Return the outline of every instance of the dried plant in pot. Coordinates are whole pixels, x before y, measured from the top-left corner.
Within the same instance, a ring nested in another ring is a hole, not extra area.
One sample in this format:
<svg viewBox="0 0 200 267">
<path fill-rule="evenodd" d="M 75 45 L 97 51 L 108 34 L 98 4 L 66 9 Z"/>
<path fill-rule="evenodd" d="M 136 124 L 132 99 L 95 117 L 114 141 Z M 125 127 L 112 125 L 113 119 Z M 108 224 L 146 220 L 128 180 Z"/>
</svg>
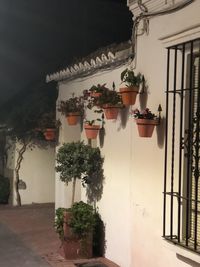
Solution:
<svg viewBox="0 0 200 267">
<path fill-rule="evenodd" d="M 147 108 L 142 112 L 141 112 L 137 109 L 133 111 L 133 114 L 138 127 L 138 132 L 140 137 L 148 137 L 148 138 L 152 137 L 153 131 L 154 131 L 154 127 L 159 124 L 159 118 L 154 114 Z"/>
<path fill-rule="evenodd" d="M 121 88 L 120 89 L 120 93 L 122 97 L 122 101 L 125 106 L 134 105 L 136 101 L 136 97 L 139 91 L 139 87 L 140 85 L 144 80 L 144 76 L 142 76 L 139 72 L 136 76 L 135 74 L 131 69 L 130 71 L 127 67 L 121 74 L 121 82 L 126 86 Z"/>
<path fill-rule="evenodd" d="M 81 116 L 83 115 L 84 111 L 84 105 L 83 98 L 81 97 L 74 97 L 74 96 L 65 101 L 61 101 L 59 107 L 58 106 L 58 111 L 62 113 L 61 114 L 66 116 L 68 124 L 69 125 L 75 125 L 77 124 L 80 117 Z"/>
</svg>

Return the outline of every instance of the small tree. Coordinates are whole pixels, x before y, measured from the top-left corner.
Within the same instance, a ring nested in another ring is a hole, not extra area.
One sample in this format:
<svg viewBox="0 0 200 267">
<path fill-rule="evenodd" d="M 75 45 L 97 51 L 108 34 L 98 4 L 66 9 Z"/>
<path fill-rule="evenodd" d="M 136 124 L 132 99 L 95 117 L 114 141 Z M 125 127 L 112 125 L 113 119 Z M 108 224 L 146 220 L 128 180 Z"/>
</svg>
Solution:
<svg viewBox="0 0 200 267">
<path fill-rule="evenodd" d="M 66 143 L 61 146 L 58 151 L 56 160 L 57 162 L 56 171 L 60 173 L 60 179 L 67 184 L 72 181 L 73 182 L 72 189 L 72 197 L 71 206 L 74 204 L 76 181 L 78 179 L 82 181 L 83 186 L 88 184 L 92 182 L 92 177 L 98 175 L 98 173 L 102 173 L 103 158 L 101 157 L 100 148 L 94 148 L 79 141 L 79 142 Z"/>
<path fill-rule="evenodd" d="M 17 150 L 18 154 L 16 162 L 15 171 L 15 188 L 17 205 L 21 207 L 21 198 L 19 192 L 19 173 L 23 159 L 24 154 L 27 148 L 32 148 L 35 146 L 43 147 L 48 145 L 44 141 L 44 137 L 42 133 L 39 129 L 41 129 L 41 120 L 46 113 L 51 113 L 56 111 L 56 104 L 57 92 L 54 84 L 53 83 L 49 85 L 41 85 L 36 88 L 33 88 L 28 91 L 23 91 L 14 97 L 0 109 L 0 123 L 6 126 L 7 131 L 7 135 L 15 142 L 21 144 L 21 147 Z"/>
</svg>

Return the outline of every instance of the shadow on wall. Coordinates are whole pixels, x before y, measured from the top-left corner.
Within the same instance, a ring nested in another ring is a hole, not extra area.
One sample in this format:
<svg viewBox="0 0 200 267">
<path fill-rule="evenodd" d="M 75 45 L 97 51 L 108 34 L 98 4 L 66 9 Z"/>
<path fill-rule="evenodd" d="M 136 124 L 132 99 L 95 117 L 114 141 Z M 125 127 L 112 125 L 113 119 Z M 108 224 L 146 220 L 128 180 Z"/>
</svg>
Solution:
<svg viewBox="0 0 200 267">
<path fill-rule="evenodd" d="M 147 107 L 148 93 L 148 86 L 145 80 L 145 83 L 143 85 L 143 87 L 142 87 L 140 92 L 139 95 L 140 109 L 143 110 Z"/>
<path fill-rule="evenodd" d="M 104 145 L 104 139 L 106 134 L 105 129 L 106 128 L 102 127 L 99 132 L 99 142 L 101 149 Z"/>
<path fill-rule="evenodd" d="M 165 136 L 165 124 L 166 120 L 165 118 L 161 118 L 160 125 L 159 124 L 156 128 L 157 136 L 157 143 L 159 148 L 163 148 L 164 144 Z"/>
<path fill-rule="evenodd" d="M 200 264 L 190 259 L 178 254 L 176 254 L 177 258 L 182 261 L 193 267 L 200 267 Z"/>
<path fill-rule="evenodd" d="M 125 107 L 123 108 L 122 108 L 120 112 L 121 122 L 121 128 L 124 128 L 122 129 L 126 128 L 127 123 L 129 115 L 129 107 Z"/>
<path fill-rule="evenodd" d="M 104 180 L 105 178 L 103 173 L 103 169 L 99 169 L 99 170 L 94 172 L 90 178 L 90 180 L 87 184 L 86 193 L 88 200 L 89 203 L 94 203 L 98 202 L 101 198 L 103 193 L 103 188 Z"/>
</svg>

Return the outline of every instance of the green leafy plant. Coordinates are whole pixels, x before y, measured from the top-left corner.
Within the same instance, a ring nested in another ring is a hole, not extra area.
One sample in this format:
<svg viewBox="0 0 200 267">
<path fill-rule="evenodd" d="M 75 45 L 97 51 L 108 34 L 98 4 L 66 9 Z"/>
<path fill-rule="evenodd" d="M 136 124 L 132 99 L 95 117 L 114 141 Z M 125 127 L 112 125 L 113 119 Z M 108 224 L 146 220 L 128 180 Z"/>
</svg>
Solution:
<svg viewBox="0 0 200 267">
<path fill-rule="evenodd" d="M 141 112 L 137 109 L 136 108 L 133 112 L 132 110 L 132 115 L 133 115 L 135 119 L 145 119 L 154 120 L 158 119 L 156 115 L 151 112 L 147 107 L 145 110 Z"/>
<path fill-rule="evenodd" d="M 79 141 L 79 142 L 66 143 L 61 146 L 58 151 L 56 159 L 57 164 L 56 167 L 56 171 L 60 173 L 60 179 L 67 184 L 72 181 L 73 182 L 72 193 L 72 205 L 74 202 L 75 191 L 76 183 L 77 178 L 82 181 L 83 186 L 87 185 L 87 183 L 91 182 L 93 176 L 98 176 L 98 174 L 102 172 L 103 159 L 100 152 L 99 148 L 94 148 Z"/>
<path fill-rule="evenodd" d="M 104 86 L 107 84 L 102 84 L 104 85 L 97 84 L 99 85 L 93 85 L 89 90 L 89 92 L 102 93 L 107 90 L 110 90 Z"/>
<path fill-rule="evenodd" d="M 91 120 L 84 120 L 84 123 L 90 125 L 90 126 L 95 125 L 95 123 L 96 121 L 101 122 L 102 122 L 102 125 L 104 123 L 103 119 L 97 118 L 99 119 Z"/>
<path fill-rule="evenodd" d="M 107 90 L 106 92 L 105 90 L 101 96 L 99 96 L 98 101 L 98 105 L 102 107 L 106 105 L 113 106 L 122 106 L 121 96 L 114 90 Z"/>
<path fill-rule="evenodd" d="M 62 241 L 64 238 L 64 232 L 63 228 L 64 222 L 64 211 L 67 211 L 67 209 L 63 208 L 59 207 L 61 208 L 56 209 L 55 218 L 54 226 L 56 233 L 58 233 L 59 236 Z"/>
<path fill-rule="evenodd" d="M 122 83 L 125 83 L 127 87 L 135 86 L 139 87 L 140 84 L 144 81 L 144 77 L 139 72 L 136 76 L 134 72 L 135 71 L 129 70 L 127 67 L 121 74 L 121 79 Z"/>
<path fill-rule="evenodd" d="M 84 111 L 84 105 L 83 98 L 81 97 L 74 97 L 74 96 L 65 101 L 61 101 L 59 106 L 58 111 L 62 113 L 61 114 L 66 116 L 70 114 L 68 113 L 74 113 L 78 112 L 81 115 L 83 115 Z"/>
<path fill-rule="evenodd" d="M 74 203 L 70 209 L 71 215 L 69 222 L 69 225 L 73 232 L 73 233 L 77 235 L 80 239 L 85 237 L 90 233 L 92 233 L 94 225 L 95 225 L 94 210 L 92 206 L 81 201 L 80 202 Z"/>
<path fill-rule="evenodd" d="M 0 176 L 0 203 L 3 204 L 7 204 L 8 202 L 8 200 L 10 192 L 10 183 L 8 178 L 3 176 Z"/>
</svg>

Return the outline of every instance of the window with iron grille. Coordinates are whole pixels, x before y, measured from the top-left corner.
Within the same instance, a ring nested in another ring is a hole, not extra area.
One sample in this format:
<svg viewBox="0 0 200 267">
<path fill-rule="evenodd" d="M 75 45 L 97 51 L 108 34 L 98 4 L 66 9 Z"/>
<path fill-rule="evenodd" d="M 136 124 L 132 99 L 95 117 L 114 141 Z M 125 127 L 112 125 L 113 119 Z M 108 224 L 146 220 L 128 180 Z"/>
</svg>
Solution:
<svg viewBox="0 0 200 267">
<path fill-rule="evenodd" d="M 172 46 L 167 48 L 167 73 L 166 96 L 166 124 L 165 159 L 164 192 L 163 236 L 167 240 L 185 247 L 200 254 L 200 184 L 199 180 L 200 174 L 200 39 L 196 39 L 187 42 Z"/>
</svg>

